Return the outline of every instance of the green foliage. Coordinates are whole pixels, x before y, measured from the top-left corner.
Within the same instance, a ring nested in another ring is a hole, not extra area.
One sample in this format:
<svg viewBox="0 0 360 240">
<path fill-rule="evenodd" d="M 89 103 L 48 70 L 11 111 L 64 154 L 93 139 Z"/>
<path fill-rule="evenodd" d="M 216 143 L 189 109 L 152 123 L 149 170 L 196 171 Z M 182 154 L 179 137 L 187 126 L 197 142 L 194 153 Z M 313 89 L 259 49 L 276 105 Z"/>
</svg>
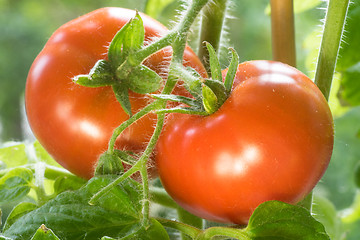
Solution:
<svg viewBox="0 0 360 240">
<path fill-rule="evenodd" d="M 45 225 L 41 225 L 34 235 L 31 239 L 32 240 L 59 240 L 59 238 L 53 233 L 51 229 L 48 229 Z"/>
<path fill-rule="evenodd" d="M 359 25 L 360 17 L 360 2 L 355 0 L 350 6 L 348 12 L 348 16 L 342 46 L 340 50 L 338 63 L 337 64 L 337 69 L 341 74 L 342 79 L 340 87 L 339 96 L 341 97 L 342 103 L 352 106 L 356 106 L 360 105 L 360 81 L 357 80 L 360 79 L 360 57 L 358 53 L 360 49 L 359 45 L 360 39 Z"/>
<path fill-rule="evenodd" d="M 252 239 L 317 239 L 330 239 L 326 233 L 323 225 L 315 220 L 306 209 L 276 201 L 269 201 L 259 206 L 254 212 L 247 227 L 247 230 Z"/>
</svg>

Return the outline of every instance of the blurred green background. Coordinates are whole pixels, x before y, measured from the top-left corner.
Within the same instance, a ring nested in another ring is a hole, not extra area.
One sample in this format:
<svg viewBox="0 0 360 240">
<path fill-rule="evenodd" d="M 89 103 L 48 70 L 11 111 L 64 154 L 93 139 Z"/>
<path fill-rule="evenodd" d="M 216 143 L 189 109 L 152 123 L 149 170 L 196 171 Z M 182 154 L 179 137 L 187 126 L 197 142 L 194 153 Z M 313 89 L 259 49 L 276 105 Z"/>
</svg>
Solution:
<svg viewBox="0 0 360 240">
<path fill-rule="evenodd" d="M 105 6 L 114 6 L 135 9 L 147 13 L 169 27 L 173 26 L 178 16 L 178 11 L 181 1 L 175 0 L 106 0 L 100 1 L 78 0 L 0 0 L 0 144 L 9 141 L 24 141 L 32 137 L 26 123 L 26 119 L 23 104 L 23 96 L 27 74 L 33 60 L 40 51 L 54 30 L 66 22 L 90 11 Z M 322 220 L 333 239 L 360 239 L 360 195 L 355 183 L 355 169 L 360 165 L 360 106 L 360 39 L 360 1 L 356 1 L 351 6 L 349 10 L 350 17 L 347 24 L 331 94 L 329 102 L 335 119 L 335 142 L 333 158 L 326 174 L 315 190 L 316 200 L 314 210 L 320 213 L 316 216 Z M 268 8 L 269 0 L 234 0 L 229 4 L 228 15 L 226 21 L 226 31 L 222 36 L 221 60 L 224 68 L 228 62 L 227 47 L 232 46 L 237 50 L 241 61 L 257 59 L 271 59 L 271 39 L 270 18 Z M 322 27 L 321 19 L 324 19 L 326 2 L 318 0 L 295 0 L 295 13 L 297 56 L 297 67 L 312 78 L 316 65 L 316 60 L 320 44 Z M 197 31 L 193 30 L 190 40 L 190 44 L 196 52 L 198 46 Z"/>
</svg>

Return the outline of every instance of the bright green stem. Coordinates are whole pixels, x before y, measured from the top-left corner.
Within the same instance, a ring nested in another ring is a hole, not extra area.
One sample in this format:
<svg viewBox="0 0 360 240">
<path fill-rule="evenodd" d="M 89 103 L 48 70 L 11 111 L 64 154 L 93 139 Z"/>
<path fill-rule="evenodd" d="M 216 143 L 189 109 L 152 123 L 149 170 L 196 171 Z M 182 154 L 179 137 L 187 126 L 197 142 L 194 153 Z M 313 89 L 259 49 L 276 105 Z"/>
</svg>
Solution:
<svg viewBox="0 0 360 240">
<path fill-rule="evenodd" d="M 316 84 L 322 92 L 326 99 L 330 98 L 329 97 L 332 81 L 339 49 L 340 44 L 346 16 L 349 3 L 350 0 L 330 0 L 329 3 L 325 21 L 324 31 L 322 39 L 316 72 L 315 79 Z"/>
<path fill-rule="evenodd" d="M 201 230 L 186 224 L 171 220 L 159 218 L 157 219 L 163 226 L 177 230 L 185 234 L 191 238 L 191 239 L 195 239 L 200 233 L 201 235 Z"/>
<path fill-rule="evenodd" d="M 118 137 L 125 129 L 145 115 L 154 110 L 157 109 L 158 102 L 156 101 L 153 102 L 142 109 L 131 117 L 126 121 L 124 122 L 114 130 L 113 134 L 109 142 L 108 148 L 108 152 L 111 153 L 113 153 L 116 141 Z"/>
<path fill-rule="evenodd" d="M 138 161 L 142 163 L 140 172 L 142 177 L 143 189 L 143 204 L 142 208 L 143 214 L 143 225 L 148 227 L 149 223 L 149 212 L 150 208 L 149 199 L 149 187 L 146 164 L 156 145 L 158 139 L 162 130 L 164 124 L 165 116 L 164 114 L 159 114 L 158 117 L 156 127 L 152 136 L 144 152 Z M 163 101 L 163 102 L 163 107 L 167 106 L 165 101 Z"/>
<path fill-rule="evenodd" d="M 116 179 L 108 185 L 102 189 L 94 195 L 92 197 L 89 201 L 88 203 L 91 205 L 94 205 L 101 197 L 107 193 L 113 188 L 120 183 L 133 174 L 138 171 L 140 171 L 142 162 L 138 161 L 128 170 L 122 175 Z"/>
<path fill-rule="evenodd" d="M 190 225 L 197 228 L 202 229 L 203 227 L 203 219 L 196 216 L 188 212 L 182 208 L 178 207 L 177 211 L 179 219 L 182 222 Z M 190 239 L 188 240 L 192 239 L 190 237 L 183 233 L 181 233 L 181 239 L 185 240 Z"/>
<path fill-rule="evenodd" d="M 153 187 L 151 188 L 150 189 L 150 200 L 155 203 L 159 204 L 165 207 L 176 209 L 178 208 L 178 204 L 173 200 L 163 188 Z"/>
<path fill-rule="evenodd" d="M 198 55 L 205 67 L 210 77 L 211 75 L 209 60 L 209 54 L 206 47 L 203 43 L 205 41 L 211 44 L 214 48 L 217 53 L 219 52 L 221 36 L 222 31 L 226 13 L 227 0 L 214 0 L 204 7 L 202 16 L 201 31 Z"/>
</svg>

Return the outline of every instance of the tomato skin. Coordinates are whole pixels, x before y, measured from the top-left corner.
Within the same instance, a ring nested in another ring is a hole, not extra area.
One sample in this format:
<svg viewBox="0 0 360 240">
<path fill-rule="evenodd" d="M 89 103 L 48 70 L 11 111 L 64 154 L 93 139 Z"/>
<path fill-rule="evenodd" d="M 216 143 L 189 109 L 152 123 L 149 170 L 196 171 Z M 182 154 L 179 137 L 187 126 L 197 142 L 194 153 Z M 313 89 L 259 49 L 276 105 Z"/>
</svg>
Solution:
<svg viewBox="0 0 360 240">
<path fill-rule="evenodd" d="M 25 93 L 25 100 L 27 116 L 29 123 L 35 136 L 48 152 L 63 166 L 78 176 L 89 178 L 93 176 L 94 166 L 100 154 L 106 150 L 113 130 L 128 118 L 115 97 L 111 87 L 91 88 L 80 86 L 72 82 L 71 78 L 77 75 L 88 73 L 98 59 L 106 59 L 108 46 L 112 39 L 119 29 L 135 16 L 135 11 L 121 8 L 102 8 L 75 19 L 67 23 L 54 32 L 32 65 L 28 75 Z M 153 131 L 156 115 L 148 114 L 128 129 L 117 139 L 116 148 L 139 152 L 143 150 Z M 146 59 L 145 64 L 156 71 L 162 76 L 166 76 L 166 68 L 171 57 L 172 49 L 168 47 Z M 146 15 L 140 14 L 143 20 L 145 29 L 145 41 L 149 42 L 152 38 L 166 34 L 168 30 L 160 23 Z M 191 66 L 204 75 L 205 70 L 200 61 L 190 48 L 186 48 L 184 55 L 184 65 Z M 129 92 L 132 106 L 132 112 L 135 113 L 149 102 L 148 98 Z"/>
<path fill-rule="evenodd" d="M 270 200 L 278 200 L 294 204 L 303 199 L 313 188 L 326 170 L 332 154 L 333 142 L 333 119 L 327 103 L 321 92 L 312 81 L 299 71 L 282 63 L 266 61 L 250 61 L 239 65 L 232 93 L 222 106 L 213 115 L 205 116 L 174 114 L 170 115 L 157 145 L 156 165 L 162 184 L 171 197 L 185 209 L 198 216 L 214 221 L 246 224 L 254 209 L 263 202 Z"/>
</svg>

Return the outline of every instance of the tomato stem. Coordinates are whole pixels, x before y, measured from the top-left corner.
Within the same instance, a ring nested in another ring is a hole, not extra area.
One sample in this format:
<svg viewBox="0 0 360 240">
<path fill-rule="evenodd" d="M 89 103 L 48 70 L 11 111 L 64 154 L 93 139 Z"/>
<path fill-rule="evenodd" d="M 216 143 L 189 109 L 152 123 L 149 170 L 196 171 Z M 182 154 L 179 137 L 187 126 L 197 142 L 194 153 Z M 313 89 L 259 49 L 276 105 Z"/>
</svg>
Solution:
<svg viewBox="0 0 360 240">
<path fill-rule="evenodd" d="M 271 20 L 272 36 L 272 40 L 273 60 L 279 61 L 290 65 L 296 67 L 296 59 L 295 36 L 294 20 L 293 5 L 293 0 L 271 0 Z"/>
<path fill-rule="evenodd" d="M 151 187 L 150 190 L 150 200 L 155 203 L 159 204 L 165 207 L 176 209 L 180 206 L 168 195 L 168 194 L 163 188 L 153 187 Z"/>
<path fill-rule="evenodd" d="M 188 224 L 194 227 L 201 229 L 203 228 L 203 219 L 196 216 L 188 212 L 182 208 L 180 207 L 177 208 L 177 213 L 180 221 L 184 223 Z M 184 240 L 190 239 L 186 234 L 182 233 L 181 234 L 181 239 Z"/>
<path fill-rule="evenodd" d="M 190 6 L 181 21 L 169 34 L 162 38 L 143 48 L 133 55 L 128 57 L 130 58 L 126 63 L 130 65 L 139 64 L 151 54 L 169 45 L 171 45 L 173 49 L 173 54 L 167 81 L 166 82 L 162 94 L 170 94 L 172 91 L 178 79 L 172 72 L 175 64 L 182 63 L 188 33 L 190 28 L 196 17 L 208 0 L 199 0 L 197 1 L 192 1 Z M 144 152 L 135 164 L 121 176 L 100 191 L 91 198 L 89 202 L 91 204 L 95 203 L 103 194 L 107 193 L 110 189 L 136 172 L 140 171 L 143 187 L 143 194 L 142 211 L 143 215 L 142 224 L 146 227 L 150 225 L 149 218 L 149 186 L 147 170 L 147 162 L 154 149 L 163 127 L 166 114 L 162 113 L 157 115 L 158 117 L 155 129 L 151 138 Z M 108 150 L 111 154 L 114 150 L 117 137 L 129 126 L 148 113 L 156 109 L 162 109 L 166 107 L 166 100 L 159 99 L 151 103 L 131 117 L 114 130 L 113 134 L 109 142 Z"/>
<path fill-rule="evenodd" d="M 197 239 L 196 238 L 202 231 L 199 229 L 195 227 L 179 222 L 171 220 L 159 218 L 156 219 L 163 225 L 163 226 L 174 229 L 186 234 L 188 236 L 193 239 Z"/>
<path fill-rule="evenodd" d="M 350 0 L 330 0 L 329 3 L 325 20 L 324 30 L 318 59 L 315 77 L 315 82 L 327 100 L 328 100 L 331 88 L 332 80 L 335 68 L 343 30 L 345 24 L 345 20 Z"/>
<path fill-rule="evenodd" d="M 157 104 L 158 106 L 158 102 L 156 101 L 153 102 L 146 106 L 138 112 L 130 117 L 127 121 L 124 122 L 114 130 L 113 134 L 109 142 L 108 147 L 108 152 L 113 154 L 116 141 L 119 136 L 125 129 L 145 115 L 154 110 L 158 109 Z"/>
<path fill-rule="evenodd" d="M 214 0 L 204 7 L 202 16 L 201 31 L 198 53 L 199 57 L 206 69 L 209 76 L 211 76 L 210 66 L 209 64 L 210 60 L 208 51 L 206 47 L 203 43 L 205 41 L 211 44 L 217 53 L 219 53 L 221 38 L 222 31 L 225 20 L 226 11 L 227 5 L 227 0 Z"/>
</svg>

